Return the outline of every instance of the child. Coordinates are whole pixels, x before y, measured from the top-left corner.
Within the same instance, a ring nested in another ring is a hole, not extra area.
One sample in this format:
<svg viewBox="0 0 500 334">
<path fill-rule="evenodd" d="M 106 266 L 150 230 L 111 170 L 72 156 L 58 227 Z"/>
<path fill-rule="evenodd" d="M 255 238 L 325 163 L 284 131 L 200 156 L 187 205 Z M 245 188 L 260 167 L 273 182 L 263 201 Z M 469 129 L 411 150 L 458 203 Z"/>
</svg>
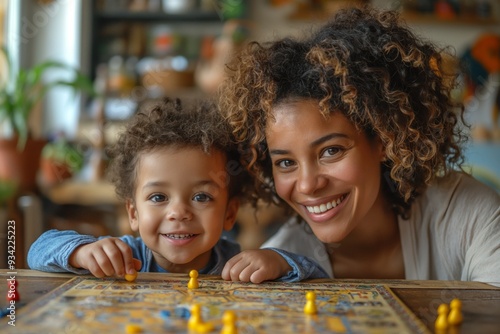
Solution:
<svg viewBox="0 0 500 334">
<path fill-rule="evenodd" d="M 147 112 L 140 112 L 133 118 L 110 151 L 111 162 L 109 173 L 116 188 L 117 195 L 124 200 L 132 230 L 138 232 L 140 237 L 129 236 L 96 238 L 71 231 L 48 230 L 31 246 L 28 256 L 28 264 L 33 269 L 54 272 L 67 271 L 75 273 L 90 273 L 97 277 L 133 275 L 136 271 L 186 273 L 194 269 L 203 274 L 221 274 L 227 261 L 241 251 L 237 244 L 221 237 L 223 230 L 230 230 L 235 222 L 239 202 L 251 180 L 240 166 L 238 152 L 234 149 L 227 124 L 215 107 L 206 102 L 185 108 L 179 100 L 166 99 Z M 306 258 L 275 249 L 244 251 L 224 269 L 224 278 L 258 283 L 267 280 L 293 281 L 326 276 L 322 269 Z"/>
<path fill-rule="evenodd" d="M 340 11 L 310 36 L 303 38 L 287 38 L 264 44 L 253 43 L 227 66 L 227 79 L 220 90 L 220 108 L 225 112 L 244 153 L 244 166 L 256 176 L 255 196 L 271 202 L 279 199 L 295 212 L 301 223 L 288 223 L 264 245 L 278 247 L 314 258 L 334 278 L 401 278 L 500 282 L 500 197 L 496 192 L 459 170 L 463 158 L 461 144 L 465 138 L 460 123 L 464 107 L 451 98 L 455 77 L 445 67 L 446 52 L 417 37 L 402 23 L 395 12 L 352 8 Z"/>
</svg>

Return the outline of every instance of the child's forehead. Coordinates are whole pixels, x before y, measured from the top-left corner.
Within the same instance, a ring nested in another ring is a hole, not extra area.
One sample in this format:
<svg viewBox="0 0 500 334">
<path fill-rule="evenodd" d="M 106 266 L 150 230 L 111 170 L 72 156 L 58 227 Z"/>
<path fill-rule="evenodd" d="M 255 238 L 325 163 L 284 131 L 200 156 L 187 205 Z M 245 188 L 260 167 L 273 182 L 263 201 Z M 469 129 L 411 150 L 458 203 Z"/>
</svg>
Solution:
<svg viewBox="0 0 500 334">
<path fill-rule="evenodd" d="M 228 174 L 228 153 L 213 147 L 206 151 L 202 146 L 186 145 L 181 146 L 177 145 L 167 145 L 143 151 L 139 154 L 136 167 L 136 170 L 140 172 L 146 164 L 151 165 L 160 164 L 168 168 L 174 168 L 179 169 L 184 167 L 186 171 L 190 170 L 203 171 L 210 173 L 216 172 L 220 174 Z"/>
<path fill-rule="evenodd" d="M 182 149 L 176 148 L 165 149 L 165 148 L 143 153 L 139 159 L 136 166 L 135 188 L 136 196 L 143 197 L 148 195 L 153 192 L 162 192 L 171 196 L 178 196 L 191 195 L 196 192 L 202 191 L 207 192 L 213 195 L 227 197 L 229 193 L 229 186 L 230 174 L 227 169 L 227 160 L 225 154 L 220 151 L 213 151 L 208 153 L 199 148 Z"/>
<path fill-rule="evenodd" d="M 194 152 L 198 153 L 200 159 L 214 159 L 227 158 L 228 154 L 224 151 L 214 146 L 203 145 L 201 144 L 179 143 L 171 143 L 162 145 L 150 148 L 145 150 L 141 152 L 141 155 L 150 154 L 162 154 L 176 156 L 179 154 L 190 152 Z"/>
</svg>

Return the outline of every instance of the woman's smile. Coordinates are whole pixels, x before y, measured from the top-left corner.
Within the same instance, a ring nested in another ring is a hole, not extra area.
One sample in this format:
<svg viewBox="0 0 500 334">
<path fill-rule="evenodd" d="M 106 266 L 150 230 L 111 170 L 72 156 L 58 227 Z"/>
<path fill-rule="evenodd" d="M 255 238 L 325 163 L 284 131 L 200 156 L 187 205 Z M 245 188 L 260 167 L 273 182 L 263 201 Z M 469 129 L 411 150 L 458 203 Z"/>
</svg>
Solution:
<svg viewBox="0 0 500 334">
<path fill-rule="evenodd" d="M 337 199 L 335 199 L 319 205 L 305 205 L 305 206 L 309 213 L 316 213 L 314 214 L 324 213 L 340 205 L 345 198 L 346 195 L 343 195 Z"/>
<path fill-rule="evenodd" d="M 307 221 L 316 224 L 321 224 L 329 221 L 340 215 L 345 206 L 345 204 L 348 200 L 349 196 L 345 194 L 335 199 L 319 205 L 308 205 L 304 206 L 307 211 L 301 216 L 306 216 L 308 217 Z"/>
</svg>

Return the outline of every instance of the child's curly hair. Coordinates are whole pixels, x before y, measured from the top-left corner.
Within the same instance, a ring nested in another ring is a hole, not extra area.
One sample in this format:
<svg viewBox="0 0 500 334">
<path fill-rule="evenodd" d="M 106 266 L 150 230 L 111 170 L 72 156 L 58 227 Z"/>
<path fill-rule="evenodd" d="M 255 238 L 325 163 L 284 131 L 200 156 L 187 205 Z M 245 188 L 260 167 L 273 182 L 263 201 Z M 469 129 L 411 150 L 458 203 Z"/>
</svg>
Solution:
<svg viewBox="0 0 500 334">
<path fill-rule="evenodd" d="M 229 198 L 238 197 L 243 200 L 247 199 L 245 191 L 251 183 L 251 177 L 241 165 L 239 154 L 228 124 L 213 102 L 209 101 L 197 101 L 192 104 L 183 103 L 178 99 L 165 98 L 153 106 L 139 112 L 130 120 L 114 145 L 108 148 L 107 152 L 111 160 L 107 172 L 110 181 L 114 184 L 116 193 L 121 200 L 133 199 L 136 185 L 136 167 L 141 153 L 147 152 L 165 147 L 186 148 L 199 148 L 208 155 L 214 149 L 226 153 L 227 158 L 226 167 L 229 178 Z"/>
<path fill-rule="evenodd" d="M 279 201 L 272 180 L 272 170 L 264 133 L 267 120 L 272 116 L 272 106 L 296 99 L 313 99 L 319 101 L 320 111 L 326 116 L 333 112 L 341 112 L 370 138 L 379 137 L 384 144 L 387 159 L 381 171 L 390 182 L 384 186 L 397 212 L 404 215 L 414 199 L 436 175 L 444 175 L 453 168 L 462 166 L 463 158 L 460 145 L 466 138 L 457 124 L 463 117 L 463 106 L 451 98 L 451 91 L 456 85 L 456 73 L 450 73 L 443 59 L 452 55 L 417 37 L 401 22 L 396 12 L 380 11 L 367 7 L 346 9 L 338 12 L 333 19 L 308 38 L 287 38 L 266 44 L 252 43 L 227 65 L 226 78 L 219 92 L 220 109 L 226 114 L 243 153 L 245 167 L 255 176 L 255 195 L 269 201 Z"/>
</svg>

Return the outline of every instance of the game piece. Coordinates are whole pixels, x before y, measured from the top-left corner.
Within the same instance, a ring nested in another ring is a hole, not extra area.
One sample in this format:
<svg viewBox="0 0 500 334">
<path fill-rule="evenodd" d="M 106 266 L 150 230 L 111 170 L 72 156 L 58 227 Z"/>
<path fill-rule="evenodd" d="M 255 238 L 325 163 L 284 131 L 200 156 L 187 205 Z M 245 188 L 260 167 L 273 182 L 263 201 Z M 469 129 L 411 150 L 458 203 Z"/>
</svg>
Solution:
<svg viewBox="0 0 500 334">
<path fill-rule="evenodd" d="M 442 331 L 447 329 L 448 327 L 448 318 L 449 308 L 447 304 L 442 304 L 438 306 L 437 312 L 438 314 L 435 323 L 435 327 L 436 331 Z"/>
<path fill-rule="evenodd" d="M 304 307 L 304 313 L 307 315 L 313 315 L 317 313 L 317 310 L 315 302 L 316 298 L 316 294 L 312 291 L 310 291 L 306 293 L 306 303 Z"/>
<path fill-rule="evenodd" d="M 191 330 L 196 330 L 196 327 L 203 322 L 202 318 L 201 317 L 201 306 L 198 304 L 194 304 L 191 308 L 191 313 L 190 317 L 188 321 L 188 328 Z"/>
<path fill-rule="evenodd" d="M 191 270 L 189 273 L 190 279 L 188 283 L 188 289 L 196 289 L 199 287 L 198 278 L 198 272 L 195 270 Z"/>
<path fill-rule="evenodd" d="M 191 313 L 190 312 L 189 308 L 182 306 L 176 306 L 174 312 L 175 316 L 184 319 L 189 319 Z"/>
<path fill-rule="evenodd" d="M 159 314 L 162 319 L 166 320 L 170 320 L 171 318 L 171 312 L 167 310 L 160 310 Z"/>
<path fill-rule="evenodd" d="M 345 333 L 347 330 L 343 323 L 341 318 L 339 317 L 328 317 L 327 319 L 327 323 L 328 329 L 337 333 Z"/>
<path fill-rule="evenodd" d="M 188 321 L 188 329 L 199 333 L 207 333 L 213 330 L 213 324 L 204 322 L 201 315 L 201 306 L 198 304 L 194 304 L 191 309 L 191 315 Z"/>
<path fill-rule="evenodd" d="M 460 300 L 455 298 L 450 303 L 450 311 L 448 317 L 448 321 L 449 325 L 456 326 L 461 324 L 463 320 L 463 317 L 461 309 L 462 304 Z"/>
<path fill-rule="evenodd" d="M 134 274 L 125 274 L 125 279 L 130 282 L 131 282 L 135 281 L 138 275 L 137 271 L 136 270 Z"/>
<path fill-rule="evenodd" d="M 196 332 L 201 333 L 208 333 L 213 331 L 214 327 L 214 326 L 212 323 L 204 322 L 203 323 L 196 325 L 195 330 Z"/>
<path fill-rule="evenodd" d="M 132 324 L 127 324 L 125 328 L 126 334 L 133 334 L 142 333 L 142 327 L 138 326 L 140 325 Z"/>
<path fill-rule="evenodd" d="M 238 330 L 236 325 L 236 321 L 237 319 L 236 314 L 232 311 L 228 310 L 224 312 L 222 320 L 223 324 L 222 331 L 221 329 L 221 334 L 237 334 Z"/>
<path fill-rule="evenodd" d="M 7 301 L 11 302 L 12 301 L 18 301 L 20 300 L 20 296 L 18 292 L 18 287 L 17 289 L 18 284 L 17 280 L 13 279 L 14 280 L 7 280 Z"/>
</svg>

